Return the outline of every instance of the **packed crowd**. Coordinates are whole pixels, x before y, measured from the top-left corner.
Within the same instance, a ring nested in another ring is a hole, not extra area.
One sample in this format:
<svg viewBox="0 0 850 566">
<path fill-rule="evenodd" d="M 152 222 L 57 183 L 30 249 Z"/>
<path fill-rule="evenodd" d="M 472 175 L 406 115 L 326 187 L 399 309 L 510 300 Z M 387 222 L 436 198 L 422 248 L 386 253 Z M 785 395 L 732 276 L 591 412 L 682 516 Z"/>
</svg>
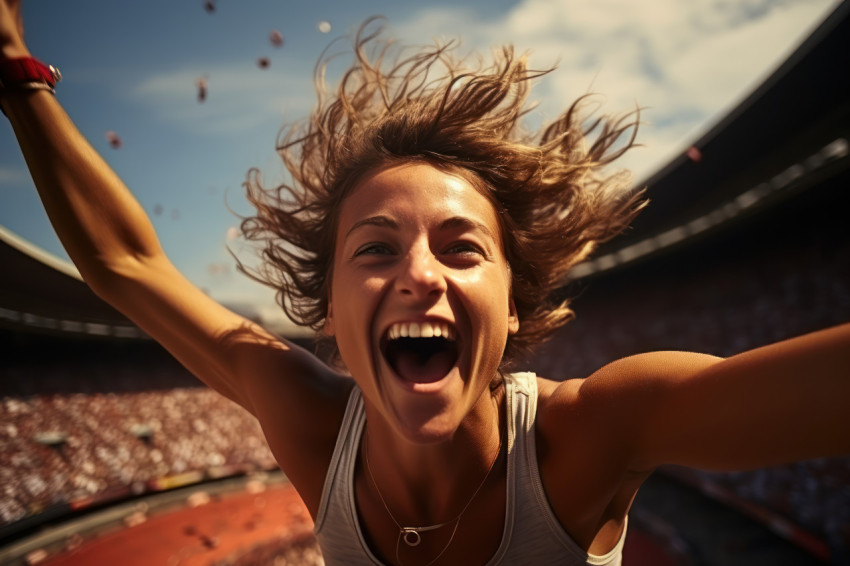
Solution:
<svg viewBox="0 0 850 566">
<path fill-rule="evenodd" d="M 170 477 L 177 483 L 181 474 L 193 474 L 199 478 L 274 466 L 274 461 L 256 421 L 242 409 L 207 388 L 196 387 L 133 392 L 56 395 L 19 398 L 5 397 L 0 403 L 0 526 L 45 510 L 52 505 L 72 504 L 116 492 L 139 493 L 158 486 L 168 486 Z"/>
</svg>

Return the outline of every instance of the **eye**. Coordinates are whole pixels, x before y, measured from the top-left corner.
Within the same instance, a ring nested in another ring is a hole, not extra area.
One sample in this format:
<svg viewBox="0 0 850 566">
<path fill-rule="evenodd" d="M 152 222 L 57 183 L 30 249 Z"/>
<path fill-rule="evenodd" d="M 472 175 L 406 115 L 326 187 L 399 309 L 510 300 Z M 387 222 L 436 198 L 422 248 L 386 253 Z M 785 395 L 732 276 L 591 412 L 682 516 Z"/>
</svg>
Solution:
<svg viewBox="0 0 850 566">
<path fill-rule="evenodd" d="M 466 241 L 454 242 L 446 248 L 443 252 L 444 261 L 452 263 L 456 263 L 461 266 L 465 266 L 470 267 L 479 263 L 483 260 L 489 259 L 487 255 L 479 245 Z"/>
<path fill-rule="evenodd" d="M 371 242 L 359 247 L 354 253 L 353 257 L 375 255 L 392 255 L 394 252 L 388 245 L 377 242 Z"/>
<path fill-rule="evenodd" d="M 456 242 L 449 246 L 443 253 L 454 255 L 463 255 L 472 254 L 485 255 L 480 247 L 470 242 Z"/>
</svg>

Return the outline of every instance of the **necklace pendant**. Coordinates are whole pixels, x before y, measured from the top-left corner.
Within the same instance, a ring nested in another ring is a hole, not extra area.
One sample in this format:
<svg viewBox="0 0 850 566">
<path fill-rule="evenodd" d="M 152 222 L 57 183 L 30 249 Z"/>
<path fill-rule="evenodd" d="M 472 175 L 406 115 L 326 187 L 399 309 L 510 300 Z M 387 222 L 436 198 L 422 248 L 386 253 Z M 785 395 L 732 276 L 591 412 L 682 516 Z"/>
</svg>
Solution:
<svg viewBox="0 0 850 566">
<path fill-rule="evenodd" d="M 408 527 L 409 528 L 403 528 L 401 533 L 404 541 L 408 546 L 413 547 L 418 546 L 421 542 L 421 536 L 417 529 Z"/>
</svg>

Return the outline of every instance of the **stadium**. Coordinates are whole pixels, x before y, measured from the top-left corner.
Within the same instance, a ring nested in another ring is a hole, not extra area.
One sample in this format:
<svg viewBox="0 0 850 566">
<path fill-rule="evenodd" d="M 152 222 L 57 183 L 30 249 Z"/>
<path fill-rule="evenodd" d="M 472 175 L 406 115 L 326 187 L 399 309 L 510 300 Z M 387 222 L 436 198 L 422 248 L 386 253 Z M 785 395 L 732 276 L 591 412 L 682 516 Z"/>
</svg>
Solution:
<svg viewBox="0 0 850 566">
<path fill-rule="evenodd" d="M 0 337 L 4 352 L 0 385 L 0 564 L 322 564 L 307 512 L 276 466 L 256 421 L 236 405 L 206 388 L 133 324 L 90 292 L 73 267 L 0 228 Z M 583 377 L 613 358 L 650 350 L 695 350 L 723 356 L 850 320 L 850 234 L 847 217 L 850 193 L 850 4 L 844 3 L 756 90 L 683 153 L 644 182 L 651 203 L 626 234 L 603 246 L 591 261 L 578 266 L 561 291 L 572 298 L 577 317 L 523 365 L 543 376 Z M 668 467 L 658 471 L 643 488 L 632 510 L 624 564 L 850 564 L 850 457 L 807 461 L 753 472 L 714 473 Z M 244 310 L 240 313 L 264 324 L 261 315 Z M 309 337 L 287 336 L 310 348 Z"/>
</svg>

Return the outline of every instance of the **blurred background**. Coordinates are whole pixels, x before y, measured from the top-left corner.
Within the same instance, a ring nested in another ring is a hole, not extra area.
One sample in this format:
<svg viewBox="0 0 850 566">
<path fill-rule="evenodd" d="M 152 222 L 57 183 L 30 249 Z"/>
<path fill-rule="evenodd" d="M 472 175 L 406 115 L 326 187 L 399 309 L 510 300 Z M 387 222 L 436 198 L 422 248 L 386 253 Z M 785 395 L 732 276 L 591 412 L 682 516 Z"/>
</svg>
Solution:
<svg viewBox="0 0 850 566">
<path fill-rule="evenodd" d="M 285 179 L 274 150 L 279 127 L 302 118 L 313 105 L 312 74 L 315 60 L 336 37 L 349 37 L 370 14 L 386 15 L 386 35 L 410 44 L 460 37 L 463 49 L 483 51 L 507 42 L 532 51 L 533 66 L 560 65 L 531 95 L 540 104 L 528 127 L 545 123 L 581 94 L 598 91 L 601 110 L 616 113 L 645 106 L 638 148 L 622 159 L 653 202 L 625 235 L 608 244 L 564 282 L 563 294 L 573 297 L 577 318 L 523 365 L 555 380 L 583 376 L 616 357 L 659 348 L 695 350 L 723 356 L 850 319 L 850 251 L 846 218 L 850 129 L 850 4 L 823 1 L 659 2 L 606 1 L 438 2 L 303 3 L 257 2 L 113 3 L 91 0 L 75 3 L 29 3 L 23 9 L 33 54 L 60 67 L 65 77 L 56 92 L 80 128 L 132 189 L 152 218 L 172 261 L 216 300 L 310 348 L 310 335 L 281 317 L 270 292 L 237 273 L 228 246 L 250 265 L 252 252 L 240 241 L 238 214 L 250 214 L 240 188 L 249 167 L 260 167 L 269 185 Z M 305 515 L 278 472 L 256 422 L 242 410 L 205 388 L 135 326 L 88 291 L 49 227 L 10 129 L 3 120 L 0 150 L 0 334 L 0 563 L 109 563 L 108 550 L 93 544 L 147 527 L 162 547 L 167 533 L 176 534 L 163 564 L 320 563 Z M 838 457 L 751 472 L 720 474 L 672 468 L 662 470 L 645 486 L 634 506 L 626 564 L 850 564 L 850 460 Z M 141 542 L 140 563 L 159 563 Z M 346 53 L 344 38 L 331 44 L 330 53 Z M 118 539 L 127 564 L 129 539 Z M 235 505 L 210 514 L 213 505 Z"/>
</svg>

